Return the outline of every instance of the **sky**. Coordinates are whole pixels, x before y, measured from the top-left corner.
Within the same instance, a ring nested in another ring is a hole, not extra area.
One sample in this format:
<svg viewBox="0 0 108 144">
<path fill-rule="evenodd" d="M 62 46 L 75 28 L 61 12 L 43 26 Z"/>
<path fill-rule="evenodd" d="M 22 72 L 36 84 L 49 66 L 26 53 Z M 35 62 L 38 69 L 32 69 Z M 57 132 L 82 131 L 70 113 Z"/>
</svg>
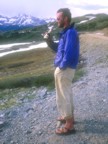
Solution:
<svg viewBox="0 0 108 144">
<path fill-rule="evenodd" d="M 91 14 L 104 13 L 108 14 L 108 0 L 0 0 L 0 15 L 2 15 L 10 17 L 15 16 L 19 14 L 25 14 L 34 16 L 40 18 L 54 18 L 56 17 L 56 13 L 59 8 L 69 8 L 71 10 L 72 16 L 73 17 L 81 16 L 87 14 Z"/>
</svg>

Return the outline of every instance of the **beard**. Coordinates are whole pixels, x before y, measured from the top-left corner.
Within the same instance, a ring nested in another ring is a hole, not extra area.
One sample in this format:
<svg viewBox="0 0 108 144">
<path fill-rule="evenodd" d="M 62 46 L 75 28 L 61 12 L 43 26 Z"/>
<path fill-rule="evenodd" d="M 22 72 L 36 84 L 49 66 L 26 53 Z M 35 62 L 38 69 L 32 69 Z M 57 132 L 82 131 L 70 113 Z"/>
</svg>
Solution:
<svg viewBox="0 0 108 144">
<path fill-rule="evenodd" d="M 64 23 L 58 23 L 58 27 L 61 28 L 65 27 L 64 26 Z"/>
</svg>

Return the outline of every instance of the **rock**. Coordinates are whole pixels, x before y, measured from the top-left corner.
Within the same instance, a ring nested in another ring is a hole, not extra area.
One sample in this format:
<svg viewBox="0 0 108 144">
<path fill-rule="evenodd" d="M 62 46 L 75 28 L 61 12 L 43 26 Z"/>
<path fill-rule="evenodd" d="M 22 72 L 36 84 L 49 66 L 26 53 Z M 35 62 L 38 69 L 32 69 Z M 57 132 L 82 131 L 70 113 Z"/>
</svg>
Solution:
<svg viewBox="0 0 108 144">
<path fill-rule="evenodd" d="M 5 117 L 10 119 L 11 118 L 15 118 L 17 115 L 17 111 L 13 110 L 14 111 L 9 111 L 5 113 Z"/>
<path fill-rule="evenodd" d="M 30 131 L 29 129 L 26 133 L 27 135 L 32 133 L 31 129 Z"/>
<path fill-rule="evenodd" d="M 9 127 L 10 125 L 8 122 L 4 121 L 0 121 L 0 131 L 3 131 L 4 129 Z"/>
</svg>

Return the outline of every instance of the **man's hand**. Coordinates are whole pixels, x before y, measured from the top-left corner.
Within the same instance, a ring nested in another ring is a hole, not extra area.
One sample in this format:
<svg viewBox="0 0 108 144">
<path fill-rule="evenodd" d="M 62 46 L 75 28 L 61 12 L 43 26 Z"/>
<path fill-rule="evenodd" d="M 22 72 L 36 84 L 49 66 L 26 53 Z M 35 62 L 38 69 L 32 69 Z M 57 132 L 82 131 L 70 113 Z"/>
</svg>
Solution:
<svg viewBox="0 0 108 144">
<path fill-rule="evenodd" d="M 46 34 L 42 34 L 43 37 L 46 42 L 52 42 L 53 40 L 51 34 L 48 32 L 44 33 Z"/>
<path fill-rule="evenodd" d="M 47 31 L 44 35 L 43 33 L 43 38 L 47 40 L 50 38 L 50 35 Z"/>
</svg>

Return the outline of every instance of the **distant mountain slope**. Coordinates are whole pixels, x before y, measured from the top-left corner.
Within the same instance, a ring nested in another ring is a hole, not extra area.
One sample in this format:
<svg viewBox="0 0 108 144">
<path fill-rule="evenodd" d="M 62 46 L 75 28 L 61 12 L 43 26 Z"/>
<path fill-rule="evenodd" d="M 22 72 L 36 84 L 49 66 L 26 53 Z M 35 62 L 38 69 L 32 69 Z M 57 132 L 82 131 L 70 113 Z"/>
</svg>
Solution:
<svg viewBox="0 0 108 144">
<path fill-rule="evenodd" d="M 88 31 L 92 30 L 92 31 L 101 29 L 106 28 L 108 27 L 108 15 L 106 14 L 88 14 L 90 15 L 86 15 L 81 17 L 77 17 L 72 20 L 75 21 L 77 29 L 80 31 Z"/>
<path fill-rule="evenodd" d="M 44 25 L 48 23 L 49 21 L 53 21 L 55 19 L 49 18 L 51 19 L 44 19 L 36 18 L 36 17 L 24 14 L 22 15 L 15 16 L 13 17 L 9 17 L 11 18 L 4 16 L 0 15 L 0 31 L 6 31 L 15 30 L 19 30 L 25 28 L 37 26 Z"/>
<path fill-rule="evenodd" d="M 49 18 L 51 19 L 46 19 L 42 20 L 34 18 L 35 17 L 30 17 L 26 15 L 23 15 L 25 16 L 19 18 L 15 18 L 9 19 L 5 17 L 0 16 L 1 17 L 0 22 L 1 24 L 1 21 L 5 23 L 11 23 L 11 25 L 7 25 L 7 28 L 10 28 L 10 31 L 1 31 L 0 34 L 0 43 L 9 42 L 15 41 L 13 42 L 26 41 L 39 41 L 37 42 L 43 41 L 42 33 L 45 33 L 48 29 L 49 26 L 54 25 L 53 32 L 52 30 L 52 35 L 54 35 L 56 40 L 58 38 L 58 34 L 60 30 L 60 28 L 59 30 L 56 23 L 55 25 L 55 19 Z M 106 14 L 88 14 L 90 15 L 86 15 L 79 17 L 72 18 L 72 21 L 75 22 L 75 27 L 77 28 L 78 32 L 83 32 L 90 31 L 101 30 L 107 28 L 108 28 L 108 15 Z M 17 19 L 17 29 L 13 30 L 15 27 L 16 29 L 16 19 Z M 3 25 L 0 25 L 0 29 L 2 27 Z M 37 20 L 37 24 L 36 22 Z"/>
</svg>

